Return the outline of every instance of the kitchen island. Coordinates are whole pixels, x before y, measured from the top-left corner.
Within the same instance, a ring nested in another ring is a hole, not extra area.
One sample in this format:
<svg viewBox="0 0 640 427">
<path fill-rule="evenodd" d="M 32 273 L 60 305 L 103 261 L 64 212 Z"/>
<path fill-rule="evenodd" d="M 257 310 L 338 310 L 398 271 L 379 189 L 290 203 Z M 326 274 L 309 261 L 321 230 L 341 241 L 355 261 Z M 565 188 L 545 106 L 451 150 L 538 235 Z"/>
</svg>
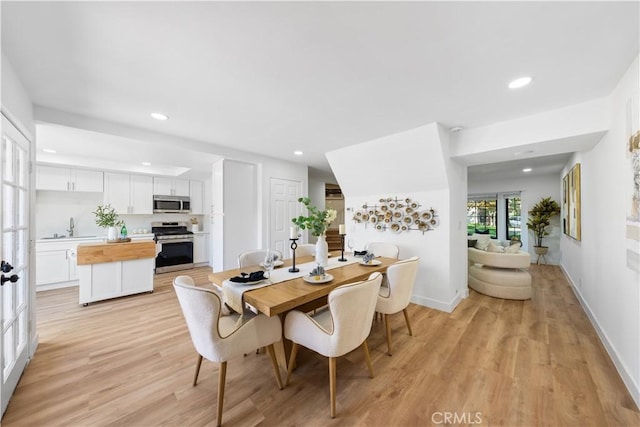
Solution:
<svg viewBox="0 0 640 427">
<path fill-rule="evenodd" d="M 142 240 L 119 243 L 95 243 L 79 244 L 77 248 L 77 262 L 79 273 L 79 302 L 85 306 L 92 302 L 145 292 L 153 292 L 153 280 L 156 252 L 156 243 L 151 240 Z"/>
</svg>

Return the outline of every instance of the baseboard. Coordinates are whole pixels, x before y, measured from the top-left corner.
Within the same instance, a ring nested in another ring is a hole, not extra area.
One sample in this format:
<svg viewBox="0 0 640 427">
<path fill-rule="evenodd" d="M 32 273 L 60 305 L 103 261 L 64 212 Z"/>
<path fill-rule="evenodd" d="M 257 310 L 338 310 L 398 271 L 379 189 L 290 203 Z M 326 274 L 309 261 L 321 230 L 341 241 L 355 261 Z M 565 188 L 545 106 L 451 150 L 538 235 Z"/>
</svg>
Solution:
<svg viewBox="0 0 640 427">
<path fill-rule="evenodd" d="M 465 288 L 465 290 L 457 293 L 455 297 L 450 301 L 448 302 L 420 296 L 412 296 L 411 301 L 413 303 L 431 308 L 449 313 L 451 313 L 462 300 L 468 297 L 469 293 L 468 288 Z"/>
<path fill-rule="evenodd" d="M 74 280 L 76 281 L 63 282 L 51 284 L 41 285 L 37 285 L 36 288 L 36 292 L 58 289 L 70 287 L 78 287 L 79 285 L 79 280 Z"/>
<path fill-rule="evenodd" d="M 624 383 L 636 404 L 640 408 L 640 388 L 633 378 L 628 372 L 629 372 L 624 363 L 619 357 L 614 347 L 611 343 L 607 335 L 599 324 L 589 305 L 583 297 L 579 289 L 572 280 L 570 276 L 562 264 L 560 266 L 561 270 L 569 282 L 574 293 L 580 304 L 587 315 L 598 336 L 615 366 Z"/>
<path fill-rule="evenodd" d="M 39 335 L 37 332 L 32 339 L 31 342 L 29 349 L 29 356 L 28 354 L 29 360 L 33 358 L 39 344 Z"/>
</svg>

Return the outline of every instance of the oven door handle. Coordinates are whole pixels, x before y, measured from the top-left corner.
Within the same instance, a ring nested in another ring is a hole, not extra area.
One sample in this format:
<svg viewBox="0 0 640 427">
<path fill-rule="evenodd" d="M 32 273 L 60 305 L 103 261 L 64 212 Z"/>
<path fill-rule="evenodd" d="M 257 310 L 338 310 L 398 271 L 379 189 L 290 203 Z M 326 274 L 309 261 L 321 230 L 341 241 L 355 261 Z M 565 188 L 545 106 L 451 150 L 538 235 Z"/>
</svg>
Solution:
<svg viewBox="0 0 640 427">
<path fill-rule="evenodd" d="M 190 239 L 186 238 L 188 239 L 174 239 L 158 240 L 158 244 L 178 243 L 193 243 L 194 239 Z"/>
</svg>

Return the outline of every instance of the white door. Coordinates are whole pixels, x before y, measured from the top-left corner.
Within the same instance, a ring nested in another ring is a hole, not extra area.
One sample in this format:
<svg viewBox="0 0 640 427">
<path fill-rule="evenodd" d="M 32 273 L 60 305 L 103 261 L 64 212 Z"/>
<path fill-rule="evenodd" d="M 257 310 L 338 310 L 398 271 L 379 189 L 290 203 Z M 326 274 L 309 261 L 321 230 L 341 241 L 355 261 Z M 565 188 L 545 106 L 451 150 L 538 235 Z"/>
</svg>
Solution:
<svg viewBox="0 0 640 427">
<path fill-rule="evenodd" d="M 302 205 L 297 201 L 301 194 L 302 182 L 275 178 L 271 178 L 270 193 L 270 233 L 269 240 L 271 249 L 275 249 L 283 253 L 284 256 L 288 258 L 292 256 L 290 245 L 290 228 L 293 224 L 291 219 L 300 215 Z"/>
<path fill-rule="evenodd" d="M 0 311 L 2 322 L 2 335 L 1 344 L 2 364 L 0 391 L 3 414 L 28 360 L 28 324 L 30 300 L 28 292 L 29 274 L 28 262 L 29 222 L 29 142 L 3 115 L 2 120 L 2 144 L 0 156 L 0 172 L 2 183 L 0 190 L 0 222 L 2 226 L 2 237 L 0 241 L 0 254 L 3 262 L 2 275 L 2 285 L 0 295 Z"/>
</svg>

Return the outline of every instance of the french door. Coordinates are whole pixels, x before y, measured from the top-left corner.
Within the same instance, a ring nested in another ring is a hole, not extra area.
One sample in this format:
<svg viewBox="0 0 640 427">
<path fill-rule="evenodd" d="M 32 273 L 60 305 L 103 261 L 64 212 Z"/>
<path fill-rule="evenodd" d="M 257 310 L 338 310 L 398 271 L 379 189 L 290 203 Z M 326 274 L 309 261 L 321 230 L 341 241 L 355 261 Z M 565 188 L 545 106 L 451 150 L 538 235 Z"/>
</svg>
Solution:
<svg viewBox="0 0 640 427">
<path fill-rule="evenodd" d="M 30 307 L 29 286 L 29 252 L 28 248 L 29 236 L 29 141 L 2 115 L 2 136 L 0 158 L 0 174 L 1 178 L 0 197 L 0 222 L 1 226 L 0 253 L 2 261 L 2 283 L 0 295 L 0 313 L 2 321 L 2 336 L 0 341 L 1 369 L 0 397 L 3 415 L 28 360 L 28 331 Z"/>
</svg>

